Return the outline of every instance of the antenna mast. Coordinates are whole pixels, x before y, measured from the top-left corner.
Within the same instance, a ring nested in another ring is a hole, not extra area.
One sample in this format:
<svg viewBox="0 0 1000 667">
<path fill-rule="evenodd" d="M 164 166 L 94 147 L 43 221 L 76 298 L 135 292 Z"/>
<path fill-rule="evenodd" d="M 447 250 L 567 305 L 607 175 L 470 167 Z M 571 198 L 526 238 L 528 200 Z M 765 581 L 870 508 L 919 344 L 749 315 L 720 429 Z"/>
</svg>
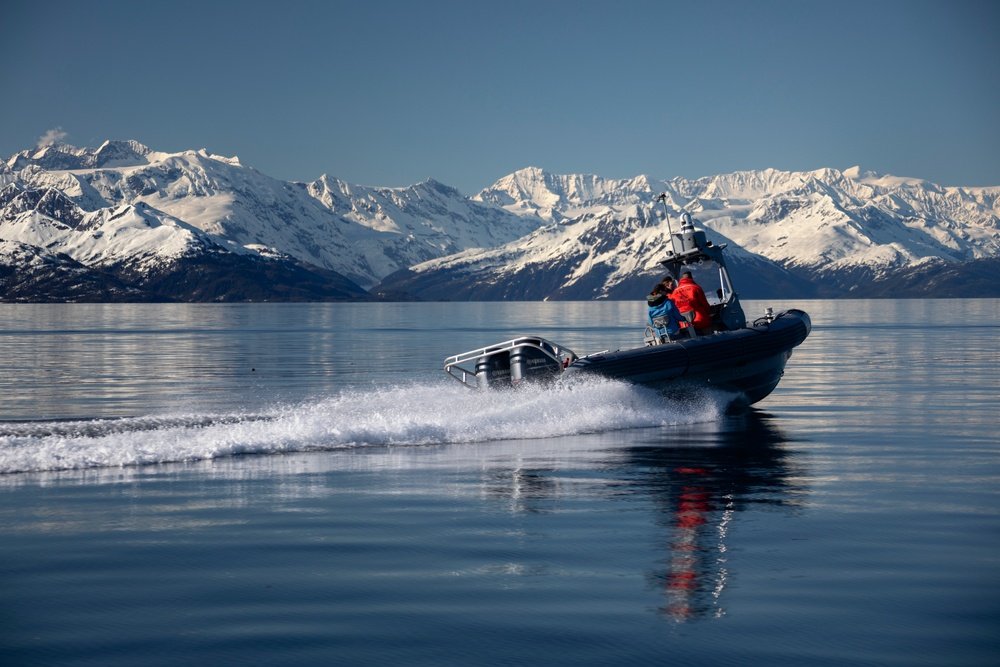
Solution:
<svg viewBox="0 0 1000 667">
<path fill-rule="evenodd" d="M 663 192 L 658 196 L 658 200 L 662 203 L 666 217 L 668 228 L 668 232 L 671 244 L 671 250 L 673 255 L 678 255 L 674 238 L 670 216 L 666 205 L 667 193 Z"/>
</svg>

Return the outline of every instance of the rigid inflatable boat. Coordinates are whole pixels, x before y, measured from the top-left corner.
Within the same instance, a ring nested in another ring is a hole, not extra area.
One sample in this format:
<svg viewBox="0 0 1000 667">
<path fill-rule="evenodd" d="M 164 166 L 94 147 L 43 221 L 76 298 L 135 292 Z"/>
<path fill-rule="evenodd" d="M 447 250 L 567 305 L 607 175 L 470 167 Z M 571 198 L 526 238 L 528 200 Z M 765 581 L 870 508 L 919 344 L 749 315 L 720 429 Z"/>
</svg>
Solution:
<svg viewBox="0 0 1000 667">
<path fill-rule="evenodd" d="M 748 404 L 756 403 L 770 394 L 779 382 L 793 349 L 804 341 L 811 329 L 811 320 L 804 311 L 793 309 L 774 314 L 769 307 L 761 317 L 748 324 L 736 293 L 732 287 L 723 252 L 725 244 L 713 245 L 702 231 L 696 231 L 689 214 L 683 213 L 680 234 L 670 230 L 671 248 L 661 263 L 676 280 L 687 270 L 697 274 L 697 280 L 709 296 L 712 325 L 707 335 L 694 335 L 693 326 L 681 330 L 683 335 L 671 335 L 659 319 L 645 329 L 642 346 L 631 349 L 599 352 L 582 356 L 561 345 L 537 336 L 524 336 L 449 357 L 444 361 L 444 371 L 468 387 L 483 390 L 515 387 L 524 383 L 552 382 L 592 374 L 643 385 L 669 395 L 675 390 L 689 391 L 691 387 L 708 386 L 735 393 Z M 666 210 L 665 196 L 659 197 Z"/>
</svg>

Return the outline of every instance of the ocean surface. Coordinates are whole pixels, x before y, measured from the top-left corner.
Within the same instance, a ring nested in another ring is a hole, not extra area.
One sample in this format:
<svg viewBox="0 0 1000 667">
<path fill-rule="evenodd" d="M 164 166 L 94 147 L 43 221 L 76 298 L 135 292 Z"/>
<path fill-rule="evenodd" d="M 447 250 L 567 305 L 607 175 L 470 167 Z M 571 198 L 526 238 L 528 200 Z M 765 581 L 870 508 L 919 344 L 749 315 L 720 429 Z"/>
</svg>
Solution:
<svg viewBox="0 0 1000 667">
<path fill-rule="evenodd" d="M 538 334 L 583 353 L 641 345 L 644 302 L 518 303 L 161 305 L 0 305 L 0 664 L 7 665 L 900 665 L 1000 665 L 1000 300 L 973 300 L 747 301 L 748 317 L 796 306 L 811 314 L 814 331 L 794 353 L 777 391 L 751 409 L 726 410 L 731 397 L 718 392 L 671 402 L 641 388 L 608 381 L 485 395 L 467 389 L 441 372 L 444 357 L 522 334 Z"/>
</svg>

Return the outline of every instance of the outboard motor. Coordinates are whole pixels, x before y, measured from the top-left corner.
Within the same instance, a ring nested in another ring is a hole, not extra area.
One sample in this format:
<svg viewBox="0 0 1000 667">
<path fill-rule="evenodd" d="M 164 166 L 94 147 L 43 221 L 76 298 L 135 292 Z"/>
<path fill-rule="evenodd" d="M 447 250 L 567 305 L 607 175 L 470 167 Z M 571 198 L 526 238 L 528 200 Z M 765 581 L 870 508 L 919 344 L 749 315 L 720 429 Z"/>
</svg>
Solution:
<svg viewBox="0 0 1000 667">
<path fill-rule="evenodd" d="M 561 372 L 561 366 L 557 361 L 536 347 L 527 345 L 514 348 L 510 353 L 509 364 L 510 380 L 515 385 L 524 380 L 535 381 L 557 375 Z"/>
<path fill-rule="evenodd" d="M 483 390 L 500 386 L 509 386 L 511 378 L 510 359 L 510 352 L 504 351 L 479 359 L 475 367 L 476 385 L 478 389 Z"/>
<path fill-rule="evenodd" d="M 563 369 L 578 358 L 572 350 L 537 336 L 522 336 L 511 340 L 447 357 L 444 364 L 445 372 L 468 387 L 483 391 L 494 389 L 503 389 L 523 383 L 548 382 L 562 374 Z"/>
</svg>

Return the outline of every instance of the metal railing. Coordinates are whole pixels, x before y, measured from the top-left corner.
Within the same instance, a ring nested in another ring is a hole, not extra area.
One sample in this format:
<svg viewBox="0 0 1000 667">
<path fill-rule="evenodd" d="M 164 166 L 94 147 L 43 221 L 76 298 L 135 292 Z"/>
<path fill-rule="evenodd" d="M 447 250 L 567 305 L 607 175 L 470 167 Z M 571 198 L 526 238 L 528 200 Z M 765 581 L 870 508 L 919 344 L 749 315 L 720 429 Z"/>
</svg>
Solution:
<svg viewBox="0 0 1000 667">
<path fill-rule="evenodd" d="M 448 357 L 444 360 L 444 371 L 465 385 L 473 388 L 477 388 L 475 362 L 471 369 L 460 364 L 466 364 L 524 347 L 528 347 L 538 350 L 557 364 L 561 370 L 564 366 L 564 357 L 571 362 L 578 357 L 573 351 L 566 347 L 536 336 L 524 336 Z"/>
</svg>

